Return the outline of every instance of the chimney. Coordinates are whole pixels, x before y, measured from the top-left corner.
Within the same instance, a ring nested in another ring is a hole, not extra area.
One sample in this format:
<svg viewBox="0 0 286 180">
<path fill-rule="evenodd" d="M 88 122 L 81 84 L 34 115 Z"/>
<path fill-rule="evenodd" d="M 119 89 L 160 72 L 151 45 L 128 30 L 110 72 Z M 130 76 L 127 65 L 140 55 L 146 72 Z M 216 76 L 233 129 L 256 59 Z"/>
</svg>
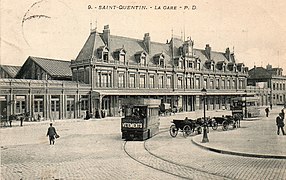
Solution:
<svg viewBox="0 0 286 180">
<path fill-rule="evenodd" d="M 267 70 L 272 70 L 272 65 L 268 64 L 266 67 Z"/>
<path fill-rule="evenodd" d="M 225 56 L 229 62 L 230 60 L 230 51 L 229 46 L 228 48 L 226 48 L 225 52 Z"/>
<path fill-rule="evenodd" d="M 211 48 L 208 43 L 207 45 L 206 43 L 205 52 L 208 59 L 209 60 L 211 60 Z"/>
<path fill-rule="evenodd" d="M 110 32 L 109 25 L 105 25 L 104 27 L 103 34 L 103 39 L 107 46 L 108 48 L 110 45 Z"/>
<path fill-rule="evenodd" d="M 149 33 L 145 33 L 144 36 L 143 42 L 147 49 L 147 53 L 150 54 L 151 52 L 151 42 L 150 38 Z"/>
</svg>

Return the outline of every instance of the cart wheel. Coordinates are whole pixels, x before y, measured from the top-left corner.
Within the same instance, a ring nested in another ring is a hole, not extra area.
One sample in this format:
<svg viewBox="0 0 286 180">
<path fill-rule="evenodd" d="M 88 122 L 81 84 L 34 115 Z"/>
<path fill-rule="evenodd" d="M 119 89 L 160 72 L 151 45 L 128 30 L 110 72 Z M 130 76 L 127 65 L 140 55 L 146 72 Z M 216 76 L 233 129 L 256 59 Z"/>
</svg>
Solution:
<svg viewBox="0 0 286 180">
<path fill-rule="evenodd" d="M 213 130 L 217 130 L 218 126 L 218 123 L 214 120 L 210 123 L 213 123 L 211 125 Z"/>
<path fill-rule="evenodd" d="M 227 121 L 223 121 L 222 124 L 222 130 L 224 131 L 228 130 L 228 125 Z"/>
<path fill-rule="evenodd" d="M 174 124 L 170 126 L 170 130 L 169 131 L 172 138 L 173 136 L 173 138 L 177 136 L 178 132 L 178 130 Z"/>
<path fill-rule="evenodd" d="M 192 130 L 190 126 L 189 125 L 185 125 L 183 128 L 183 135 L 185 138 L 189 136 L 190 135 L 191 135 Z"/>
</svg>

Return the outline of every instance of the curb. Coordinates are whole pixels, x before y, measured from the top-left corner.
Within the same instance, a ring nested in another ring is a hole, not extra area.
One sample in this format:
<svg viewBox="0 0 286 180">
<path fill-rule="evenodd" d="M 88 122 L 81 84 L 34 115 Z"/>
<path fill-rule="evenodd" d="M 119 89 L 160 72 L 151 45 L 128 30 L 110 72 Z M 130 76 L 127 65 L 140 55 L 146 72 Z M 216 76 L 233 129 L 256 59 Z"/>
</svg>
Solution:
<svg viewBox="0 0 286 180">
<path fill-rule="evenodd" d="M 249 157 L 261 158 L 276 159 L 286 159 L 286 156 L 276 155 L 259 154 L 255 154 L 249 153 L 239 152 L 223 150 L 215 148 L 205 146 L 200 143 L 196 142 L 193 138 L 191 140 L 193 144 L 194 144 L 200 147 L 200 148 L 208 150 L 214 152 L 222 154 L 234 155 L 238 156 Z"/>
</svg>

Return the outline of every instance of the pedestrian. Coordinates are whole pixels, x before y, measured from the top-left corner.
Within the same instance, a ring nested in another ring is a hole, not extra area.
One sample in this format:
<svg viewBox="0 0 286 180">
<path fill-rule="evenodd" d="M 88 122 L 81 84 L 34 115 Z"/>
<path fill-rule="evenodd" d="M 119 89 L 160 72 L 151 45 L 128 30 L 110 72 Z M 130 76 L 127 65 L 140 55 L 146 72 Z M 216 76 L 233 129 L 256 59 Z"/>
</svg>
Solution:
<svg viewBox="0 0 286 180">
<path fill-rule="evenodd" d="M 54 146 L 55 140 L 55 136 L 57 135 L 56 130 L 52 125 L 52 123 L 50 123 L 50 127 L 48 129 L 47 136 L 49 136 L 49 140 L 51 146 L 52 143 Z"/>
<path fill-rule="evenodd" d="M 10 115 L 9 120 L 9 124 L 11 128 L 12 126 L 12 117 Z"/>
<path fill-rule="evenodd" d="M 269 110 L 270 111 L 268 107 L 265 109 L 266 115 L 267 118 L 269 114 Z"/>
<path fill-rule="evenodd" d="M 88 110 L 86 110 L 86 117 L 83 119 L 88 120 L 90 119 L 90 114 Z"/>
<path fill-rule="evenodd" d="M 37 120 L 40 121 L 41 119 L 41 115 L 39 113 L 37 116 Z"/>
<path fill-rule="evenodd" d="M 20 126 L 23 126 L 24 117 L 22 115 L 20 118 Z"/>
<path fill-rule="evenodd" d="M 272 111 L 272 104 L 270 104 L 270 108 Z"/>
<path fill-rule="evenodd" d="M 278 115 L 276 119 L 277 131 L 277 135 L 281 134 L 280 133 L 280 128 L 281 130 L 283 135 L 286 135 L 284 131 L 284 122 L 282 118 L 282 113 L 279 113 L 279 117 Z"/>
</svg>

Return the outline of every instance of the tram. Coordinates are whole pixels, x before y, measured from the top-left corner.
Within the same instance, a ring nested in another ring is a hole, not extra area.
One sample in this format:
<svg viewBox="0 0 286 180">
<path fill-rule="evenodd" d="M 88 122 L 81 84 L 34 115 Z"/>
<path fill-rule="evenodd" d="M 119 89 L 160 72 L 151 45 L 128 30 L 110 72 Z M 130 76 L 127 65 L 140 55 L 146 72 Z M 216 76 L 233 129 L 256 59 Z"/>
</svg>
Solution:
<svg viewBox="0 0 286 180">
<path fill-rule="evenodd" d="M 159 117 L 159 107 L 161 100 L 159 99 L 141 99 L 129 98 L 131 99 L 126 99 L 123 103 L 124 116 L 121 120 L 121 125 L 122 139 L 129 140 L 145 140 L 152 137 L 153 136 L 157 133 L 159 132 L 159 124 L 160 126 Z"/>
<path fill-rule="evenodd" d="M 249 118 L 256 117 L 260 115 L 260 112 L 258 104 L 259 100 L 259 97 L 255 96 L 251 96 L 253 97 L 240 97 L 232 98 L 231 101 L 231 107 L 232 115 L 238 114 L 241 117 Z"/>
</svg>

